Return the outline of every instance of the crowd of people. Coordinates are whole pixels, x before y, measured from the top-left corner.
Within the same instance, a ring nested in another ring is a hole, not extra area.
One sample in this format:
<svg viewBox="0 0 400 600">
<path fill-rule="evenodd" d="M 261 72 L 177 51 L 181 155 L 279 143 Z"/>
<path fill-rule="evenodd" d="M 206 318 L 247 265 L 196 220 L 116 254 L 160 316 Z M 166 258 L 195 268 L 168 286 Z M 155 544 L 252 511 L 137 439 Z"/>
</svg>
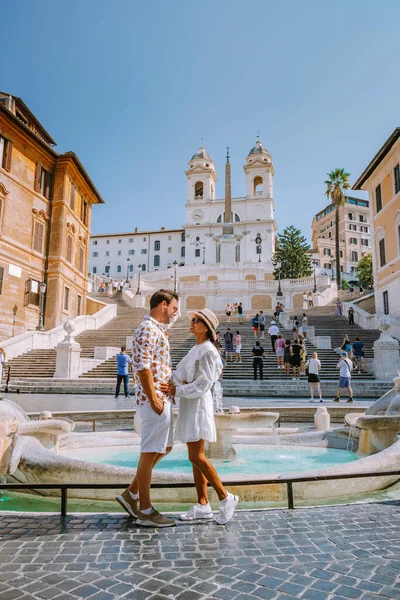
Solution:
<svg viewBox="0 0 400 600">
<path fill-rule="evenodd" d="M 98 289 L 98 292 L 106 294 L 111 297 L 116 294 L 122 292 L 124 284 L 125 284 L 125 280 L 120 280 L 108 278 L 109 279 L 103 279 Z"/>
</svg>

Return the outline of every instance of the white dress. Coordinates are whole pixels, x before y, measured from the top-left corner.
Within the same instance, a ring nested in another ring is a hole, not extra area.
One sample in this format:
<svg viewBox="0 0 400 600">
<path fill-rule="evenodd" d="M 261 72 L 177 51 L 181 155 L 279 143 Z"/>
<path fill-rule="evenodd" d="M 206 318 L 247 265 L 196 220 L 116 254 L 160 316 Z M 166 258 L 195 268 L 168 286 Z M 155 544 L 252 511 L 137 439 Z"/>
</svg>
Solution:
<svg viewBox="0 0 400 600">
<path fill-rule="evenodd" d="M 195 442 L 201 439 L 216 442 L 216 432 L 213 406 L 212 387 L 220 378 L 223 366 L 220 355 L 215 347 L 209 340 L 201 344 L 196 344 L 178 364 L 173 374 L 173 380 L 176 385 L 176 397 L 180 398 L 178 418 L 176 422 L 174 439 L 183 442 Z"/>
</svg>

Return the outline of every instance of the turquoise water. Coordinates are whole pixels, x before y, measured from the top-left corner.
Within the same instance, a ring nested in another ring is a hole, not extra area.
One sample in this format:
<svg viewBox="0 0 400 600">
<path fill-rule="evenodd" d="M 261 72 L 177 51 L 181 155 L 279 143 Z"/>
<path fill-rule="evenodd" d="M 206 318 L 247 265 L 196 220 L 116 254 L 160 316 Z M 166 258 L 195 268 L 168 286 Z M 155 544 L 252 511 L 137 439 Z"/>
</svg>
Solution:
<svg viewBox="0 0 400 600">
<path fill-rule="evenodd" d="M 321 469 L 339 464 L 349 463 L 358 459 L 356 454 L 343 450 L 312 447 L 301 447 L 249 445 L 241 445 L 236 447 L 237 455 L 235 459 L 230 461 L 212 460 L 222 478 L 232 475 L 245 477 L 250 476 L 265 476 Z M 71 458 L 111 465 L 136 468 L 139 455 L 139 448 L 134 446 L 125 447 L 92 448 L 72 450 L 62 453 Z M 188 474 L 192 474 L 192 467 L 187 458 L 186 447 L 176 448 L 156 466 L 156 470 L 170 471 Z"/>
</svg>

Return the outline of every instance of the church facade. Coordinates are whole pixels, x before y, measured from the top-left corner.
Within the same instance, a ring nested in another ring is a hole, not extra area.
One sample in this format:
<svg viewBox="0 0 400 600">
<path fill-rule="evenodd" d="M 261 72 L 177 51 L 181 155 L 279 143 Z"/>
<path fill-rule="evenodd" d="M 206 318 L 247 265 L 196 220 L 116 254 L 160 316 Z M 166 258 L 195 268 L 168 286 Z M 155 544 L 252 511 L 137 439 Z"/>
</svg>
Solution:
<svg viewBox="0 0 400 600">
<path fill-rule="evenodd" d="M 185 226 L 171 230 L 133 231 L 113 234 L 92 235 L 89 270 L 99 276 L 104 275 L 121 280 L 128 271 L 130 277 L 137 275 L 137 271 L 159 271 L 170 268 L 177 264 L 181 266 L 222 265 L 262 266 L 269 279 L 273 278 L 272 256 L 274 251 L 276 226 L 274 214 L 273 185 L 274 170 L 271 155 L 258 139 L 245 160 L 246 196 L 231 198 L 230 166 L 228 153 L 225 168 L 225 198 L 216 199 L 215 188 L 218 178 L 215 163 L 204 147 L 200 147 L 190 160 L 186 172 L 187 182 L 186 213 Z"/>
</svg>

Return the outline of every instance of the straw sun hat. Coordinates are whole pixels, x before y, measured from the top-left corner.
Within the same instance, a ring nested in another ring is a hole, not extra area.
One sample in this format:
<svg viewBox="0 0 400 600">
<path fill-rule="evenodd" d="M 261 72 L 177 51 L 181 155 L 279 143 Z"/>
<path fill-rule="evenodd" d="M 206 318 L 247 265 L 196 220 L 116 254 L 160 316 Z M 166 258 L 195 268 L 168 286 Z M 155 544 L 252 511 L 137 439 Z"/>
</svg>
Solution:
<svg viewBox="0 0 400 600">
<path fill-rule="evenodd" d="M 214 341 L 216 340 L 216 330 L 219 324 L 218 320 L 214 313 L 210 310 L 206 308 L 195 311 L 188 311 L 187 314 L 189 320 L 195 317 L 198 317 L 206 323 L 210 330 Z"/>
</svg>

